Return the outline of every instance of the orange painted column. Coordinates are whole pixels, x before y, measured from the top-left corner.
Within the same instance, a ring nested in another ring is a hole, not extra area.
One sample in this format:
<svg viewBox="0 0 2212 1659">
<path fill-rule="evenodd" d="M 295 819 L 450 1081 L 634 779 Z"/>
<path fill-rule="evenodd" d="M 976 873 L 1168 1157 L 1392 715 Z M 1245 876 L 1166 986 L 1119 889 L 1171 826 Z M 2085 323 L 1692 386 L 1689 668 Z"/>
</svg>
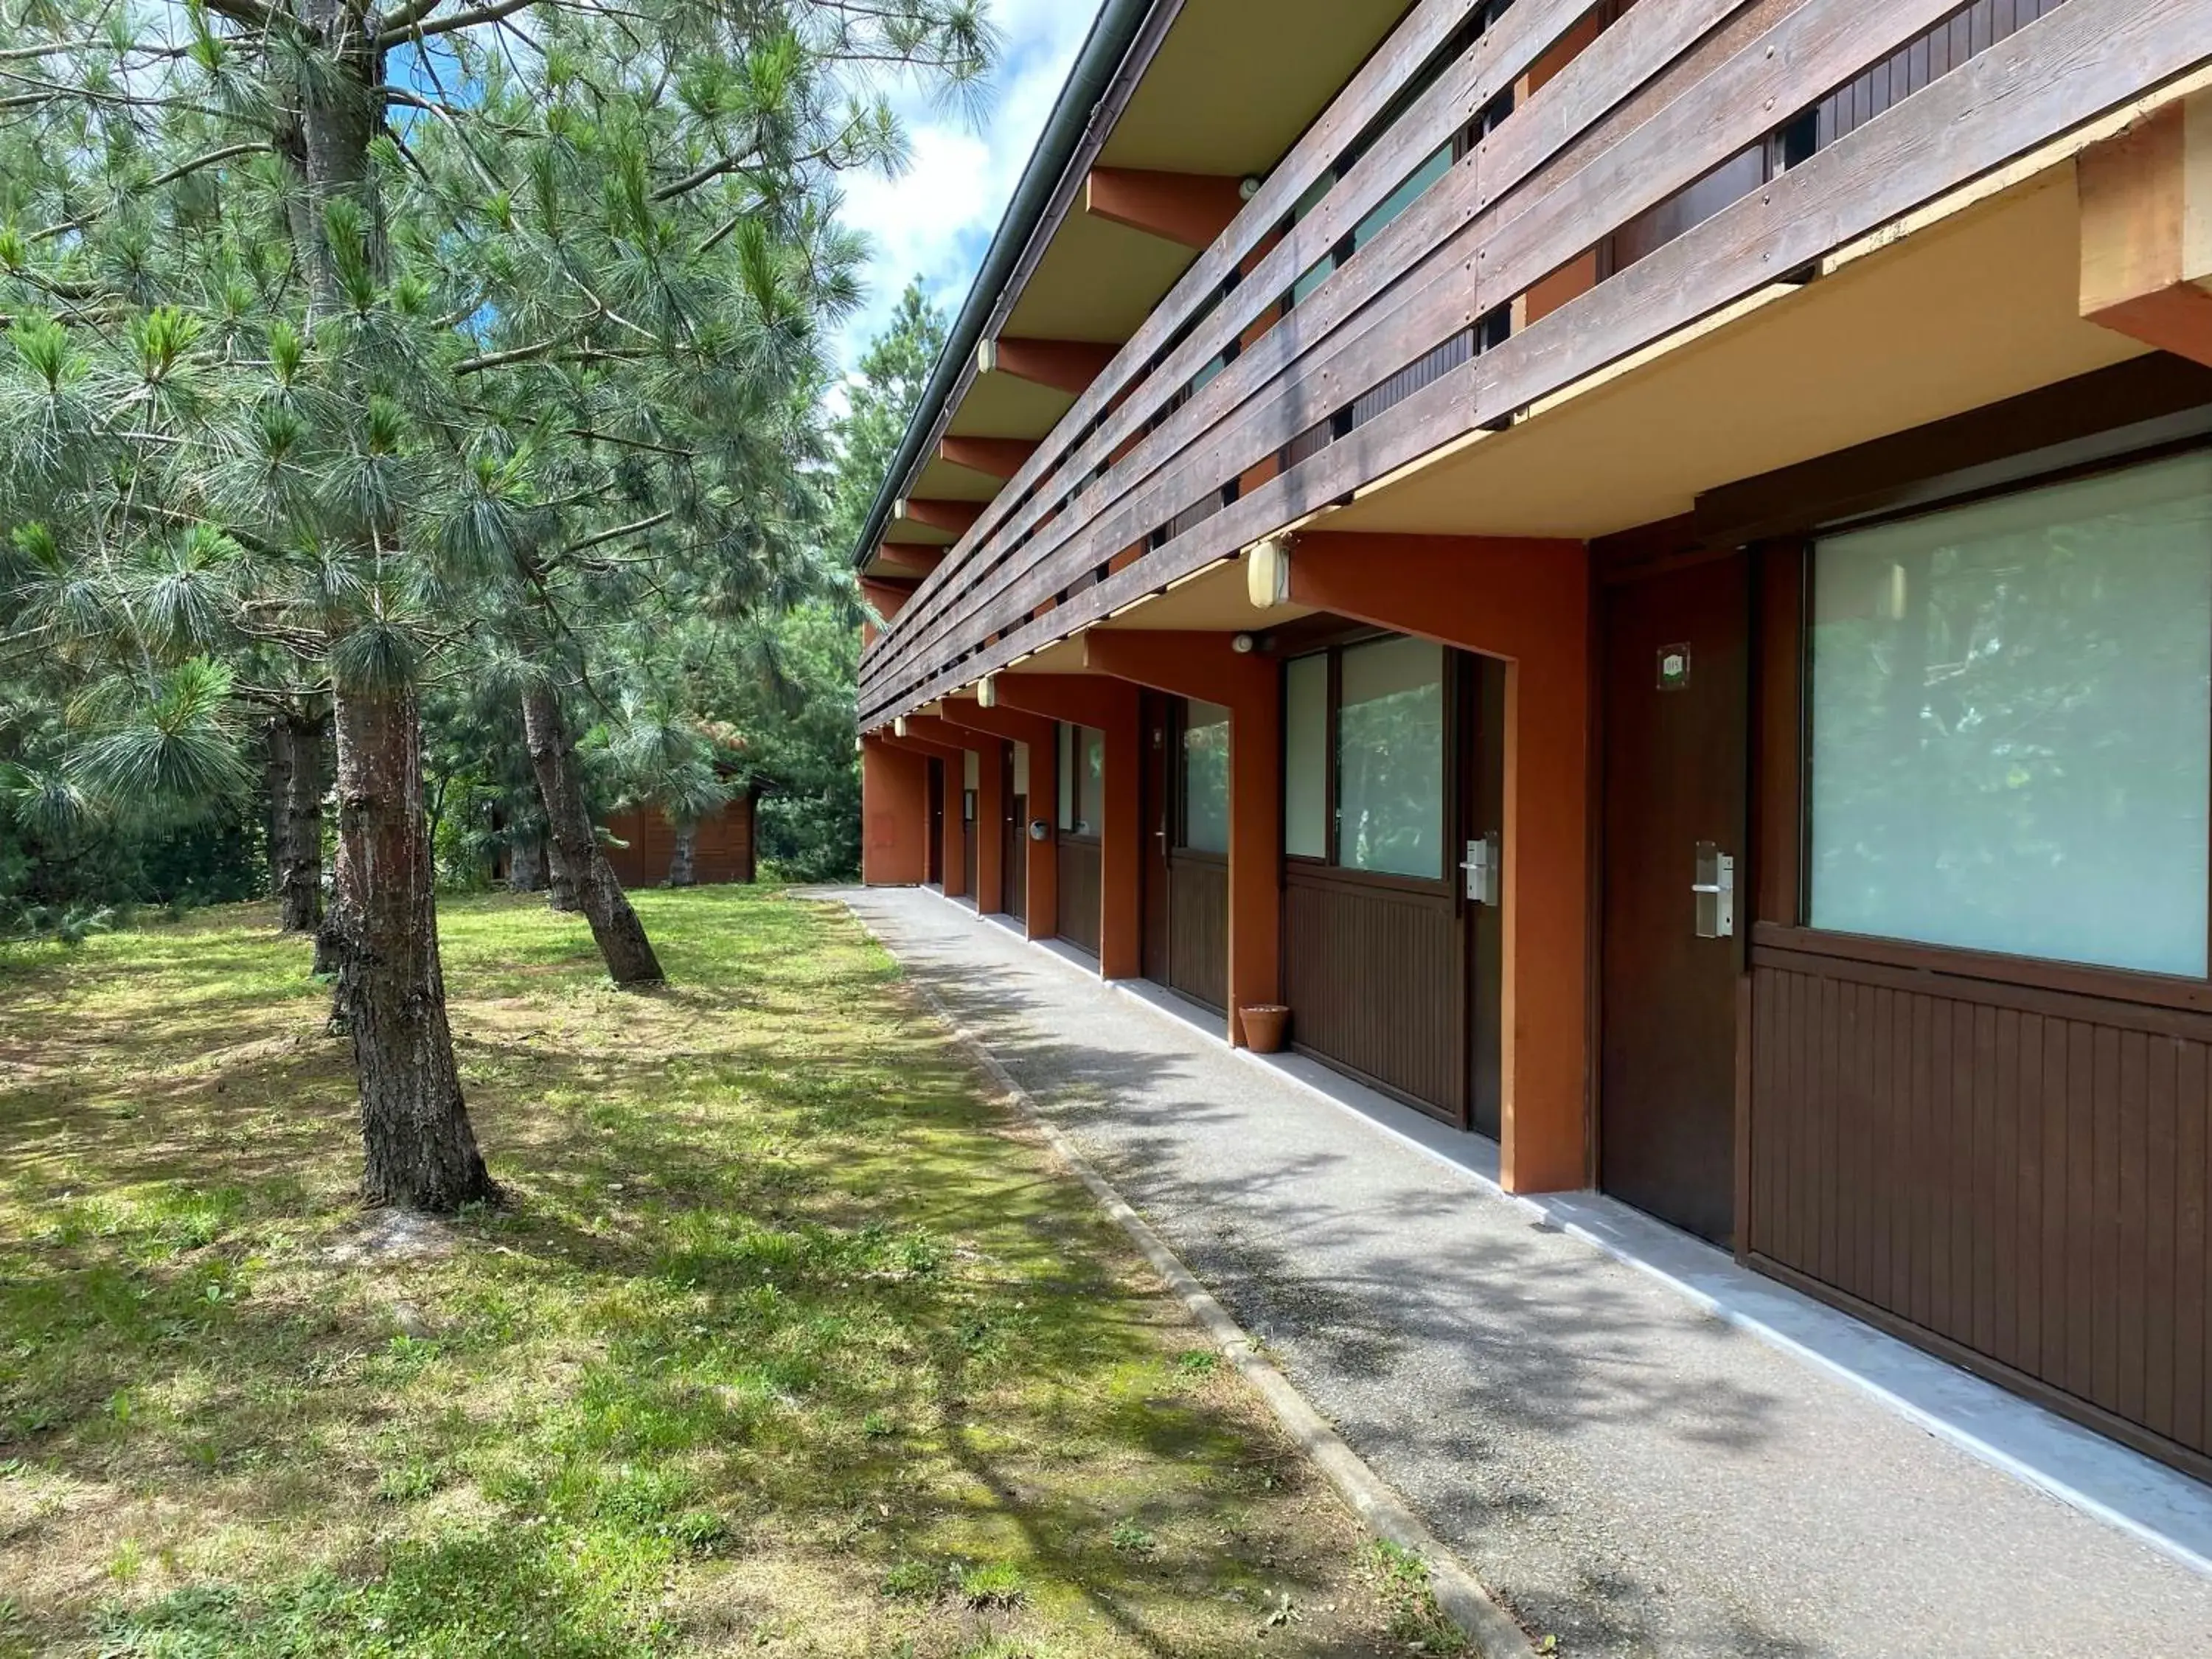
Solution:
<svg viewBox="0 0 2212 1659">
<path fill-rule="evenodd" d="M 965 750 L 960 750 L 948 759 L 942 774 L 942 810 L 945 831 L 943 891 L 947 897 L 967 897 L 965 836 L 969 833 L 965 817 Z"/>
<path fill-rule="evenodd" d="M 1235 653 L 1229 634 L 1179 631 L 1092 631 L 1085 636 L 1086 667 L 1155 690 L 1219 704 L 1230 709 L 1229 987 L 1228 1036 L 1239 1047 L 1245 1043 L 1239 1011 L 1244 1006 L 1278 1003 L 1281 995 L 1280 930 L 1282 900 L 1281 817 L 1282 716 L 1279 663 L 1271 658 Z"/>
<path fill-rule="evenodd" d="M 1032 836 L 1027 822 L 1015 828 L 1027 841 L 1026 936 L 1034 940 L 1055 937 L 1058 932 L 1057 842 L 1051 830 L 1057 811 L 1057 731 L 1052 720 L 1006 708 L 983 709 L 972 700 L 946 698 L 941 704 L 944 723 L 1029 745 L 1029 783 L 1028 810 L 1030 821 L 1042 820 L 1048 828 L 1042 840 Z"/>
<path fill-rule="evenodd" d="M 918 885 L 926 880 L 927 859 L 927 767 L 923 755 L 878 737 L 864 737 L 862 749 L 863 882 L 869 885 Z"/>
<path fill-rule="evenodd" d="M 976 898 L 978 915 L 1003 914 L 1006 909 L 1004 859 L 1006 820 L 1009 807 L 1006 789 L 1006 746 L 1001 739 L 970 733 L 969 738 L 978 745 L 979 780 L 976 831 L 978 836 Z"/>
<path fill-rule="evenodd" d="M 944 816 L 944 841 L 940 850 L 943 865 L 940 889 L 946 897 L 959 897 L 965 893 L 964 868 L 958 818 L 965 750 L 914 736 L 909 721 L 909 737 L 902 738 L 891 734 L 879 739 L 890 748 L 919 756 L 924 763 L 924 805 L 927 806 L 927 764 L 934 759 L 943 768 L 939 805 Z M 925 822 L 925 861 L 927 858 L 927 825 Z"/>
<path fill-rule="evenodd" d="M 945 812 L 945 895 L 949 898 L 967 898 L 967 846 L 963 839 L 968 830 L 960 821 L 960 797 L 967 787 L 967 753 L 973 744 L 973 734 L 917 714 L 907 720 L 907 738 L 895 738 L 945 764 L 945 777 L 940 784 L 940 810 Z M 979 858 L 975 878 L 982 880 L 982 858 Z"/>
<path fill-rule="evenodd" d="M 927 714 L 908 714 L 906 729 L 928 743 L 975 757 L 975 915 L 995 915 L 1006 909 L 1006 750 L 1004 741 Z"/>
<path fill-rule="evenodd" d="M 1136 685 L 1100 675 L 1006 673 L 998 676 L 994 683 L 999 705 L 1098 729 L 1105 736 L 1103 819 L 1101 828 L 1101 904 L 1099 960 L 1102 977 L 1110 980 L 1136 978 L 1141 975 L 1141 769 L 1140 694 Z"/>
<path fill-rule="evenodd" d="M 1296 538 L 1289 560 L 1291 600 L 1506 660 L 1501 1175 L 1504 1186 L 1516 1193 L 1575 1189 L 1590 1182 L 1589 968 L 1595 924 L 1590 900 L 1591 580 L 1588 550 L 1576 542 L 1322 533 Z"/>
</svg>

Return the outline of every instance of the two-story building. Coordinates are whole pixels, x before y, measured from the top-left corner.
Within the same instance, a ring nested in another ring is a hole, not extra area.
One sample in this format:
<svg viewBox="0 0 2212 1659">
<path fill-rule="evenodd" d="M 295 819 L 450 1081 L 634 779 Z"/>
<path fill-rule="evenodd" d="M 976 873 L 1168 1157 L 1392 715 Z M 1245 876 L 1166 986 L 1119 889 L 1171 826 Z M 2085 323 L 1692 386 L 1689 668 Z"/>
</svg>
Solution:
<svg viewBox="0 0 2212 1659">
<path fill-rule="evenodd" d="M 1511 1189 L 1602 1188 L 1784 1279 L 2203 1476 L 2212 1465 L 2212 0 L 1107 0 L 929 385 L 855 559 L 880 615 L 861 667 L 866 879 L 929 883 L 1218 1010 L 1234 1042 L 1246 1007 L 1285 1005 L 1298 1048 L 1471 1133 L 1495 1137 Z"/>
</svg>

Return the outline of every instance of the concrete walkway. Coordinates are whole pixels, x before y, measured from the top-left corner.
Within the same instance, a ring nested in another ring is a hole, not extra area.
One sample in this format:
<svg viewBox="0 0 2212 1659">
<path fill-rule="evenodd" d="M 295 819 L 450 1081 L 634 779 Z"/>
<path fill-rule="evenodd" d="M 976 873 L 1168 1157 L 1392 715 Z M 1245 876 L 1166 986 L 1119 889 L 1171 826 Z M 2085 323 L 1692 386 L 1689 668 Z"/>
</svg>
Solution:
<svg viewBox="0 0 2212 1659">
<path fill-rule="evenodd" d="M 1376 1470 L 1400 1488 L 1493 1594 L 1565 1654 L 2065 1659 L 2104 1653 L 2179 1659 L 2212 1654 L 2212 1579 L 2176 1559 L 2198 1548 L 2212 1494 L 1879 1337 L 1894 1375 L 1936 1371 L 1955 1404 L 2101 1482 L 2131 1522 L 2172 1523 L 2166 1553 L 1968 1453 L 1854 1382 L 1710 1313 L 1668 1284 L 1608 1256 L 1549 1213 L 1498 1195 L 1480 1179 L 1482 1142 L 1463 1135 L 1468 1170 L 1421 1150 L 1415 1115 L 1369 1098 L 1364 1118 L 1176 1018 L 1170 998 L 1099 985 L 1049 952 L 926 890 L 841 892 L 902 962 L 967 1023 Z M 1806 1324 L 1864 1329 L 1784 1292 L 1777 1304 L 1803 1303 Z M 1584 1198 L 1558 1212 L 1605 1227 L 1607 1201 Z M 1718 1285 L 1735 1270 L 1684 1241 Z"/>
</svg>

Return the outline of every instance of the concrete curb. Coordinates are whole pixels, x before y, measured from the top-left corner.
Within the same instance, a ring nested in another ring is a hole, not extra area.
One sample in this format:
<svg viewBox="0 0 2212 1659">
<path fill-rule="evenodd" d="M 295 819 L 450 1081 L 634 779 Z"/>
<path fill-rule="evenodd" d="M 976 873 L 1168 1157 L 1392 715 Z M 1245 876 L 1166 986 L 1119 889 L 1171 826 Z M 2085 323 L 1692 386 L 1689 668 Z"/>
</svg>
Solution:
<svg viewBox="0 0 2212 1659">
<path fill-rule="evenodd" d="M 959 1019 L 931 987 L 908 973 L 903 980 L 950 1030 L 962 1053 L 998 1087 L 1003 1097 L 1087 1188 L 1273 1411 L 1283 1427 L 1373 1534 L 1420 1559 L 1439 1609 L 1482 1659 L 1537 1659 L 1529 1639 L 1396 1493 L 1364 1462 L 1263 1353 L 1144 1219 L 1085 1159 L 972 1029 Z M 864 919 L 846 907 L 875 942 L 889 951 L 890 947 Z"/>
</svg>

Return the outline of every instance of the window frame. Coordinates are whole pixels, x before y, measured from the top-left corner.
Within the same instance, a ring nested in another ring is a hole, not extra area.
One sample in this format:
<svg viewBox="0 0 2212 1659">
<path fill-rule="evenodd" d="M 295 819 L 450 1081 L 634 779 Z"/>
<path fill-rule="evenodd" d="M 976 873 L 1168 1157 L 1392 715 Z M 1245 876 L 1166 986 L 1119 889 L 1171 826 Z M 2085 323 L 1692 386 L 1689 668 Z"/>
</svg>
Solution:
<svg viewBox="0 0 2212 1659">
<path fill-rule="evenodd" d="M 1780 668 L 1795 709 L 1787 731 L 1752 737 L 1758 766 L 1786 765 L 1793 773 L 1784 793 L 1791 821 L 1773 848 L 1791 865 L 1770 900 L 1761 882 L 1753 943 L 1829 951 L 1990 980 L 2212 1011 L 2212 885 L 2206 907 L 2207 971 L 2188 975 L 1814 927 L 1813 923 L 1814 596 L 1818 542 L 1823 538 L 1939 516 L 1962 508 L 2212 451 L 2212 434 L 2198 433 L 2063 465 L 1947 489 L 1942 475 L 1924 480 L 1925 493 L 1899 507 L 1820 519 L 1792 534 L 1764 538 L 1759 550 L 1787 560 L 1789 629 L 1778 639 L 1754 617 L 1753 629 L 1770 634 L 1765 649 L 1788 656 Z M 1787 915 L 1771 915 L 1775 898 L 1786 904 Z M 2207 841 L 2212 844 L 2212 814 L 2207 814 Z"/>
<path fill-rule="evenodd" d="M 1189 715 L 1194 699 L 1177 696 L 1172 700 L 1167 727 L 1170 754 L 1168 769 L 1170 802 L 1169 858 L 1227 864 L 1228 849 L 1215 850 L 1191 846 L 1188 842 L 1188 799 L 1187 733 L 1193 728 Z M 1233 757 L 1228 757 L 1231 770 L 1224 779 L 1225 840 L 1233 841 Z M 1227 718 L 1221 722 L 1233 747 L 1233 714 L 1224 709 Z"/>
<path fill-rule="evenodd" d="M 1326 855 L 1297 854 L 1278 845 L 1285 868 L 1337 879 L 1430 895 L 1460 892 L 1458 860 L 1450 858 L 1462 818 L 1462 767 L 1461 755 L 1467 717 L 1464 707 L 1471 676 L 1462 651 L 1424 636 L 1358 625 L 1284 651 L 1278 685 L 1286 700 L 1288 667 L 1292 661 L 1325 655 L 1328 662 L 1323 738 Z M 1437 647 L 1441 657 L 1442 747 L 1440 871 L 1435 878 L 1362 868 L 1342 862 L 1340 750 L 1344 654 L 1348 649 L 1401 639 L 1414 639 Z M 1283 788 L 1287 792 L 1290 732 L 1285 720 L 1281 762 Z M 1283 817 L 1282 836 L 1287 836 L 1287 817 Z"/>
<path fill-rule="evenodd" d="M 1079 722 L 1060 720 L 1055 741 L 1056 787 L 1059 793 L 1054 805 L 1054 832 L 1056 839 L 1086 845 L 1097 845 L 1103 841 L 1103 820 L 1104 816 L 1103 756 L 1104 733 L 1099 728 L 1085 726 Z M 1095 733 L 1102 750 L 1101 799 L 1098 804 L 1100 822 L 1089 830 L 1073 827 L 1081 821 L 1083 800 L 1081 767 L 1087 748 L 1085 733 Z"/>
</svg>

